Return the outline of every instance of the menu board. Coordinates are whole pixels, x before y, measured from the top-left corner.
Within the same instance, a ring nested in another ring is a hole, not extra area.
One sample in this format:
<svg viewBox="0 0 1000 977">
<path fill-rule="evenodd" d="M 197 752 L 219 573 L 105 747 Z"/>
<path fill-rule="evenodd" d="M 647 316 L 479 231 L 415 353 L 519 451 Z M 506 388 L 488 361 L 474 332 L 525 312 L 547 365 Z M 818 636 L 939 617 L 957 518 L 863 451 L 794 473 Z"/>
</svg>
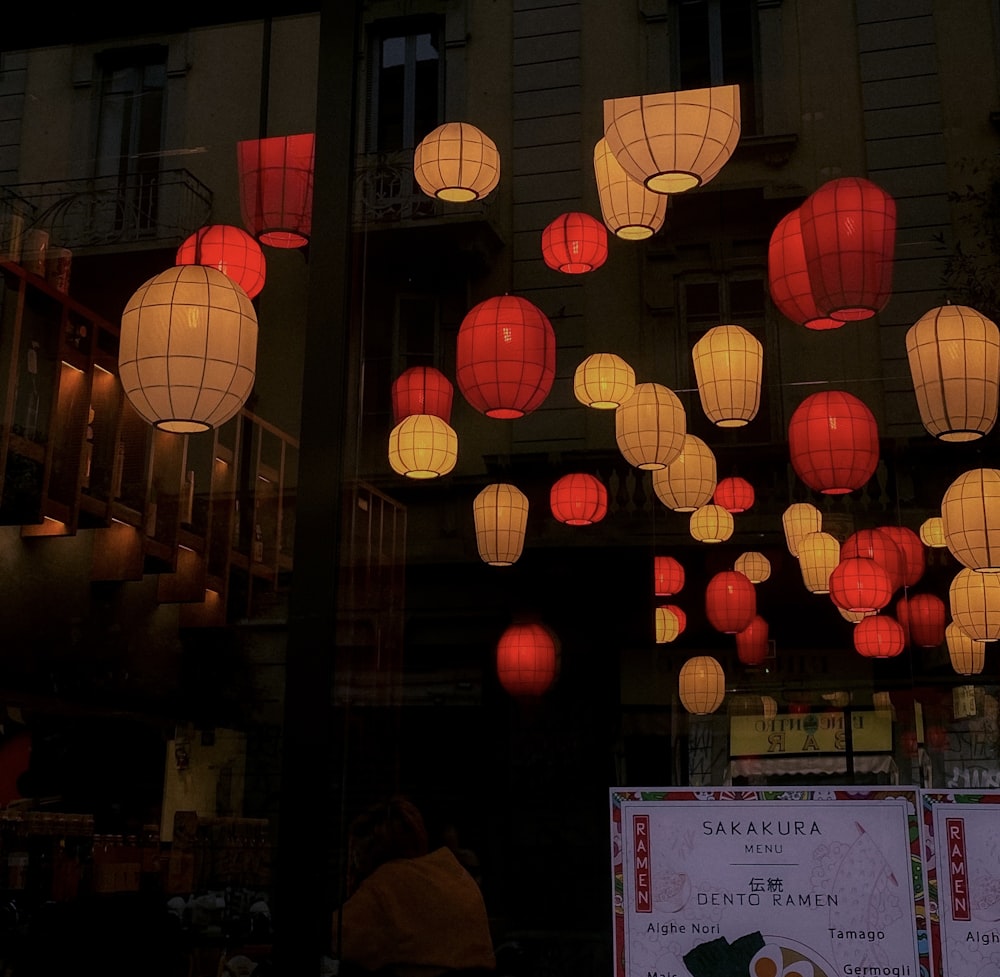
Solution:
<svg viewBox="0 0 1000 977">
<path fill-rule="evenodd" d="M 1000 806 L 1000 790 L 983 790 L 975 793 L 922 791 L 927 836 L 925 853 L 929 891 L 936 899 L 937 912 L 932 918 L 936 973 L 956 977 L 981 977 L 988 974 L 1000 974 Z"/>
<path fill-rule="evenodd" d="M 649 788 L 611 790 L 615 977 L 920 977 L 929 967 L 918 791 L 914 788 L 886 789 L 706 790 Z"/>
</svg>

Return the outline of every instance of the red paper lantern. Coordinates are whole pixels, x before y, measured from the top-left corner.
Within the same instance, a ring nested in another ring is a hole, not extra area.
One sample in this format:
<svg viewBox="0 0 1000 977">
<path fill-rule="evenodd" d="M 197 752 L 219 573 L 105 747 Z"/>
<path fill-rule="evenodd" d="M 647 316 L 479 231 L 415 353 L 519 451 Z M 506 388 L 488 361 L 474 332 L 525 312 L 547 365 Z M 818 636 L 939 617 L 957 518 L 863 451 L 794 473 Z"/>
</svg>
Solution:
<svg viewBox="0 0 1000 977">
<path fill-rule="evenodd" d="M 929 749 L 938 752 L 942 752 L 948 749 L 950 743 L 948 730 L 940 725 L 932 725 L 928 727 L 926 737 L 926 744 Z"/>
<path fill-rule="evenodd" d="M 398 425 L 405 417 L 415 414 L 433 414 L 450 424 L 454 388 L 449 379 L 439 370 L 430 366 L 415 366 L 403 371 L 392 384 L 391 392 L 394 423 Z"/>
<path fill-rule="evenodd" d="M 607 491 L 604 485 L 598 478 L 586 473 L 572 473 L 561 477 L 550 488 L 550 505 L 553 516 L 560 522 L 573 526 L 591 525 L 600 521 L 606 515 L 608 503 Z"/>
<path fill-rule="evenodd" d="M 674 604 L 669 604 L 667 605 L 662 605 L 668 610 L 672 611 L 677 620 L 678 626 L 678 635 L 685 631 L 687 618 L 686 613 L 681 608 Z"/>
<path fill-rule="evenodd" d="M 882 565 L 889 575 L 894 591 L 903 585 L 905 574 L 905 557 L 888 534 L 882 532 L 881 527 L 856 531 L 845 540 L 841 547 L 840 558 L 865 557 L 872 559 Z"/>
<path fill-rule="evenodd" d="M 654 556 L 654 596 L 670 596 L 680 592 L 683 588 L 685 580 L 685 572 L 683 567 L 675 558 L 668 556 Z"/>
<path fill-rule="evenodd" d="M 592 271 L 604 264 L 608 254 L 607 230 L 604 224 L 587 213 L 571 212 L 560 215 L 543 230 L 541 247 L 544 261 L 550 268 L 569 274 L 579 274 Z"/>
<path fill-rule="evenodd" d="M 241 141 L 237 145 L 237 158 L 241 213 L 244 227 L 263 244 L 284 249 L 299 248 L 308 243 L 311 232 L 313 193 L 315 137 L 313 133 Z"/>
<path fill-rule="evenodd" d="M 826 330 L 841 327 L 844 322 L 822 315 L 817 308 L 809 279 L 802 242 L 799 209 L 784 216 L 775 228 L 770 239 L 768 253 L 768 280 L 770 297 L 780 312 L 794 322 L 814 330 Z"/>
<path fill-rule="evenodd" d="M 518 296 L 505 295 L 488 299 L 474 306 L 466 315 L 459 328 L 457 339 L 456 378 L 459 389 L 474 408 L 489 417 L 504 419 L 518 418 L 536 409 L 549 393 L 555 376 L 556 356 L 556 336 L 548 318 L 532 303 Z"/>
<path fill-rule="evenodd" d="M 232 225 L 216 224 L 200 228 L 179 246 L 174 263 L 180 265 L 196 264 L 214 267 L 242 287 L 249 298 L 254 299 L 261 291 L 265 282 L 266 264 L 263 252 L 257 241 L 241 228 Z"/>
<path fill-rule="evenodd" d="M 918 647 L 938 647 L 945 639 L 945 634 L 947 611 L 942 599 L 931 593 L 921 593 L 898 602 L 905 607 L 905 623 L 897 608 L 897 614 L 911 642 Z"/>
<path fill-rule="evenodd" d="M 543 694 L 555 680 L 557 668 L 556 644 L 550 631 L 539 623 L 519 623 L 509 626 L 498 641 L 496 659 L 498 680 L 510 695 L 531 697 Z"/>
<path fill-rule="evenodd" d="M 736 634 L 749 626 L 756 613 L 756 590 L 752 582 L 743 574 L 737 571 L 723 571 L 714 575 L 707 585 L 705 595 L 707 617 L 710 624 L 720 632 Z"/>
<path fill-rule="evenodd" d="M 880 532 L 886 534 L 896 544 L 903 556 L 903 584 L 908 587 L 913 587 L 919 582 L 926 568 L 926 552 L 923 544 L 918 534 L 909 528 L 895 525 L 879 527 Z"/>
<path fill-rule="evenodd" d="M 737 658 L 744 664 L 754 666 L 763 664 L 768 655 L 768 625 L 765 619 L 759 615 L 755 615 L 748 626 L 741 631 L 736 633 Z"/>
<path fill-rule="evenodd" d="M 873 658 L 886 658 L 898 656 L 903 650 L 905 642 L 903 627 L 889 615 L 877 614 L 862 619 L 854 626 L 853 637 L 855 649 L 864 657 Z"/>
<path fill-rule="evenodd" d="M 877 611 L 883 608 L 889 601 L 893 592 L 892 582 L 887 570 L 874 560 L 866 557 L 850 557 L 841 560 L 831 573 L 829 583 L 831 600 L 839 607 L 847 611 L 866 612 Z"/>
<path fill-rule="evenodd" d="M 747 481 L 740 477 L 727 477 L 718 482 L 713 495 L 713 502 L 733 513 L 742 513 L 752 507 L 755 497 L 753 486 Z"/>
<path fill-rule="evenodd" d="M 834 319 L 849 321 L 871 318 L 885 306 L 891 294 L 896 225 L 896 207 L 893 198 L 874 183 L 858 177 L 844 177 L 832 180 L 820 187 L 805 200 L 799 209 L 802 243 L 812 293 L 819 313 Z"/>
<path fill-rule="evenodd" d="M 799 478 L 809 487 L 824 494 L 845 494 L 864 486 L 875 472 L 879 458 L 878 430 L 874 415 L 863 401 L 846 391 L 820 391 L 806 397 L 793 413 L 789 423 L 788 436 L 791 463 Z"/>
</svg>

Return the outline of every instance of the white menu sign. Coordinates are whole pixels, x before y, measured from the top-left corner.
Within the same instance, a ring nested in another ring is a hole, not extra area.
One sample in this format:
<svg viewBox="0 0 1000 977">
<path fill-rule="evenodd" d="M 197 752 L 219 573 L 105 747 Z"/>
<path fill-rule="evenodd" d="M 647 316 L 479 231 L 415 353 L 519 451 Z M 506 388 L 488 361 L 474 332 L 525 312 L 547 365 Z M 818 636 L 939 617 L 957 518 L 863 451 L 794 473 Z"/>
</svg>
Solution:
<svg viewBox="0 0 1000 977">
<path fill-rule="evenodd" d="M 688 789 L 611 789 L 616 977 L 919 977 L 929 963 L 920 833 L 920 807 L 917 789 L 690 790 Z"/>
</svg>

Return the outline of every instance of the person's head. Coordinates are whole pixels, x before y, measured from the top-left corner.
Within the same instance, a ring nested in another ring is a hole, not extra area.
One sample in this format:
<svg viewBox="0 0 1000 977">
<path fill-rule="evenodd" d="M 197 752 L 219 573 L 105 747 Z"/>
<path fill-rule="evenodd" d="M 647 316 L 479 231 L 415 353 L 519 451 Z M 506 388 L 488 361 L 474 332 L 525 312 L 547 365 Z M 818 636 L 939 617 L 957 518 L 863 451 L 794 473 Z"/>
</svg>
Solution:
<svg viewBox="0 0 1000 977">
<path fill-rule="evenodd" d="M 352 893 L 363 880 L 381 865 L 394 859 L 420 857 L 428 852 L 428 836 L 422 815 L 413 803 L 401 796 L 395 796 L 384 802 L 373 805 L 355 818 L 350 827 L 348 842 L 348 890 Z"/>
</svg>

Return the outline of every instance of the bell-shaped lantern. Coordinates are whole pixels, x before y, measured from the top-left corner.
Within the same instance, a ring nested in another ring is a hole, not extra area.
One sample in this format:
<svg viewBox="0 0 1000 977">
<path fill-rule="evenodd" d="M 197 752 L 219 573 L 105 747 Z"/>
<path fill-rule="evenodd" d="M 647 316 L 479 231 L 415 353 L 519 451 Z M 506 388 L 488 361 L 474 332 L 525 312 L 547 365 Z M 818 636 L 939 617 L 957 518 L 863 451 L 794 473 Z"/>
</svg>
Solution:
<svg viewBox="0 0 1000 977">
<path fill-rule="evenodd" d="M 608 504 L 607 489 L 599 479 L 587 473 L 570 473 L 559 478 L 550 488 L 550 506 L 553 516 L 560 522 L 573 526 L 583 526 L 595 524 L 603 519 L 607 512 Z"/>
<path fill-rule="evenodd" d="M 988 642 L 1000 640 L 1000 574 L 979 572 L 964 567 L 954 577 L 949 588 L 949 603 L 953 622 L 966 634 L 974 640 Z"/>
<path fill-rule="evenodd" d="M 451 472 L 457 462 L 458 445 L 457 434 L 445 420 L 433 414 L 409 414 L 390 431 L 388 453 L 391 468 L 397 473 L 413 479 L 427 479 L 439 477 Z"/>
<path fill-rule="evenodd" d="M 708 183 L 731 157 L 740 137 L 740 106 L 738 85 L 728 85 L 709 88 L 609 99 L 604 100 L 604 136 L 613 154 L 627 174 L 650 189 L 660 193 L 677 193 Z"/>
<path fill-rule="evenodd" d="M 518 296 L 504 295 L 482 301 L 467 313 L 458 329 L 456 359 L 456 380 L 459 388 L 471 406 L 488 417 L 503 419 L 519 418 L 536 409 L 549 393 L 555 376 L 556 360 L 556 338 L 549 319 L 532 303 Z"/>
<path fill-rule="evenodd" d="M 787 547 L 792 556 L 798 557 L 798 551 L 800 542 L 808 533 L 821 531 L 822 525 L 822 513 L 818 508 L 810 503 L 792 503 L 784 511 L 782 515 L 782 525 Z"/>
<path fill-rule="evenodd" d="M 471 123 L 449 122 L 437 127 L 421 140 L 414 153 L 413 170 L 416 181 L 425 194 L 448 202 L 464 203 L 484 198 L 499 184 L 500 158 L 495 142 Z"/>
<path fill-rule="evenodd" d="M 644 382 L 636 384 L 633 395 L 615 410 L 616 441 L 623 456 L 631 465 L 643 470 L 657 470 L 670 464 L 681 454 L 687 430 L 686 412 L 680 400 L 672 390 L 658 383 Z"/>
<path fill-rule="evenodd" d="M 985 663 L 985 642 L 970 638 L 956 623 L 952 622 L 945 627 L 945 639 L 953 669 L 958 674 L 967 676 L 981 673 Z"/>
<path fill-rule="evenodd" d="M 680 592 L 683 588 L 685 581 L 685 573 L 683 565 L 672 556 L 658 555 L 654 558 L 654 596 L 671 596 Z"/>
<path fill-rule="evenodd" d="M 523 549 L 529 505 L 527 496 L 511 483 L 491 483 L 481 490 L 474 499 L 473 510 L 478 552 L 483 561 L 493 566 L 510 566 L 520 558 Z"/>
<path fill-rule="evenodd" d="M 545 264 L 552 269 L 568 274 L 583 274 L 597 269 L 605 263 L 608 253 L 607 230 L 603 223 L 585 212 L 570 212 L 559 215 L 543 229 L 541 240 L 541 252 Z"/>
<path fill-rule="evenodd" d="M 822 315 L 835 319 L 850 321 L 871 318 L 886 305 L 891 294 L 896 227 L 896 207 L 893 198 L 877 185 L 863 178 L 841 177 L 827 182 L 811 194 L 799 208 L 801 236 L 812 293 L 818 309 Z"/>
<path fill-rule="evenodd" d="M 497 676 L 504 689 L 513 696 L 524 697 L 538 697 L 549 689 L 555 680 L 557 672 L 557 652 L 556 643 L 549 629 L 538 623 L 516 623 L 509 626 L 502 634 L 497 644 L 496 655 Z"/>
<path fill-rule="evenodd" d="M 907 587 L 914 587 L 922 577 L 926 568 L 926 552 L 919 536 L 911 529 L 897 525 L 888 525 L 877 528 L 894 542 L 901 552 L 903 559 L 903 584 Z"/>
<path fill-rule="evenodd" d="M 234 416 L 243 406 L 251 392 L 255 379 L 258 326 L 254 306 L 244 290 L 221 271 L 204 265 L 175 265 L 145 281 L 131 296 L 122 315 L 118 361 L 120 382 L 129 401 L 145 421 L 169 433 L 196 433 L 216 428 Z"/>
<path fill-rule="evenodd" d="M 879 458 L 879 441 L 876 421 L 871 411 L 861 399 L 847 392 L 834 390 L 817 392 L 806 397 L 794 411 L 789 421 L 788 436 L 791 465 L 799 478 L 811 489 L 829 495 L 846 494 L 864 486 L 876 471 Z"/>
<path fill-rule="evenodd" d="M 891 598 L 894 588 L 889 574 L 882 565 L 867 557 L 848 557 L 841 560 L 831 573 L 829 578 L 831 599 L 837 606 L 846 610 L 866 612 L 882 610 Z"/>
<path fill-rule="evenodd" d="M 634 369 L 623 359 L 615 353 L 603 352 L 589 355 L 577 366 L 574 376 L 574 394 L 577 400 L 586 406 L 598 409 L 616 409 L 634 393 L 636 382 Z"/>
<path fill-rule="evenodd" d="M 241 141 L 237 144 L 237 154 L 241 215 L 245 228 L 262 244 L 283 249 L 301 248 L 308 243 L 311 233 L 313 200 L 315 133 L 300 134 Z"/>
<path fill-rule="evenodd" d="M 903 629 L 899 623 L 890 616 L 882 614 L 874 614 L 863 619 L 856 624 L 853 633 L 853 642 L 858 653 L 865 657 L 882 659 L 898 656 L 906 646 Z"/>
<path fill-rule="evenodd" d="M 806 534 L 799 543 L 798 550 L 799 565 L 804 585 L 811 593 L 826 594 L 830 592 L 830 576 L 841 560 L 841 544 L 832 534 L 821 531 Z"/>
<path fill-rule="evenodd" d="M 812 293 L 802 242 L 799 211 L 795 209 L 780 220 L 770 238 L 768 253 L 768 283 L 771 300 L 782 314 L 795 323 L 817 331 L 837 328 L 843 325 L 842 321 L 826 317 L 819 312 Z"/>
<path fill-rule="evenodd" d="M 743 427 L 755 417 L 759 409 L 763 359 L 763 347 L 758 339 L 742 326 L 728 324 L 710 328 L 692 347 L 692 358 L 700 402 L 706 417 L 719 428 Z"/>
<path fill-rule="evenodd" d="M 659 605 L 654 610 L 655 644 L 669 643 L 675 640 L 680 632 L 680 623 L 672 608 L 666 605 Z"/>
<path fill-rule="evenodd" d="M 686 627 L 687 617 L 686 612 L 676 604 L 661 605 L 674 614 L 677 621 L 678 631 L 678 635 L 684 632 Z"/>
<path fill-rule="evenodd" d="M 735 527 L 733 515 L 725 509 L 712 503 L 708 503 L 692 512 L 689 521 L 689 530 L 692 537 L 699 542 L 708 543 L 722 543 L 731 537 Z"/>
<path fill-rule="evenodd" d="M 391 393 L 394 423 L 398 423 L 411 414 L 433 414 L 450 424 L 454 388 L 450 380 L 439 370 L 430 366 L 413 366 L 403 371 L 392 384 Z"/>
<path fill-rule="evenodd" d="M 233 225 L 215 224 L 200 228 L 185 239 L 176 252 L 175 263 L 179 265 L 193 264 L 210 266 L 222 272 L 242 287 L 250 299 L 255 298 L 264 287 L 266 275 L 266 262 L 262 249 L 256 240 L 244 230 Z"/>
<path fill-rule="evenodd" d="M 954 557 L 967 568 L 985 572 L 1000 572 L 1000 470 L 992 468 L 976 468 L 968 471 L 957 477 L 949 486 L 942 499 L 941 514 L 946 545 Z"/>
<path fill-rule="evenodd" d="M 667 207 L 667 195 L 650 190 L 642 183 L 629 176 L 610 150 L 606 139 L 602 137 L 594 147 L 594 168 L 602 215 L 605 225 L 618 237 L 624 240 L 643 240 L 656 233 L 664 224 Z"/>
<path fill-rule="evenodd" d="M 943 520 L 941 516 L 933 516 L 927 518 L 921 525 L 919 531 L 919 536 L 922 543 L 929 548 L 945 548 L 947 545 L 944 530 Z"/>
<path fill-rule="evenodd" d="M 769 651 L 769 628 L 766 620 L 759 615 L 755 615 L 748 626 L 735 634 L 735 638 L 738 658 L 741 663 L 751 666 L 761 665 L 767 660 Z"/>
<path fill-rule="evenodd" d="M 723 702 L 725 695 L 725 677 L 721 664 L 712 656 L 695 656 L 685 662 L 681 667 L 678 679 L 679 698 L 686 711 L 695 715 L 707 715 L 716 711 Z"/>
<path fill-rule="evenodd" d="M 716 485 L 717 466 L 715 456 L 710 447 L 700 438 L 688 433 L 684 438 L 682 451 L 667 467 L 652 471 L 652 486 L 657 497 L 666 507 L 679 512 L 691 512 L 711 501 Z"/>
<path fill-rule="evenodd" d="M 879 563 L 888 573 L 894 590 L 903 586 L 905 573 L 905 557 L 890 536 L 880 528 L 858 530 L 850 535 L 844 542 L 841 548 L 841 558 L 854 557 L 867 557 Z"/>
<path fill-rule="evenodd" d="M 705 599 L 706 613 L 710 624 L 719 632 L 735 634 L 749 626 L 756 613 L 756 591 L 752 582 L 743 574 L 737 571 L 721 571 L 713 576 L 706 586 Z"/>
<path fill-rule="evenodd" d="M 943 441 L 958 442 L 978 439 L 991 431 L 996 421 L 1000 402 L 1000 330 L 994 322 L 973 309 L 963 305 L 947 305 L 930 309 L 906 333 L 906 347 L 912 382 L 922 423 L 928 432 Z"/>
<path fill-rule="evenodd" d="M 713 500 L 715 504 L 720 505 L 734 514 L 745 512 L 753 506 L 755 495 L 753 487 L 747 480 L 737 476 L 729 476 L 719 481 L 715 489 Z"/>
<path fill-rule="evenodd" d="M 733 569 L 744 574 L 756 585 L 769 579 L 771 572 L 771 564 L 765 555 L 757 551 L 746 551 L 736 558 Z"/>
</svg>

